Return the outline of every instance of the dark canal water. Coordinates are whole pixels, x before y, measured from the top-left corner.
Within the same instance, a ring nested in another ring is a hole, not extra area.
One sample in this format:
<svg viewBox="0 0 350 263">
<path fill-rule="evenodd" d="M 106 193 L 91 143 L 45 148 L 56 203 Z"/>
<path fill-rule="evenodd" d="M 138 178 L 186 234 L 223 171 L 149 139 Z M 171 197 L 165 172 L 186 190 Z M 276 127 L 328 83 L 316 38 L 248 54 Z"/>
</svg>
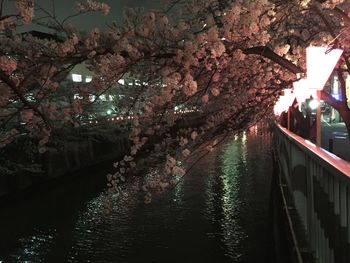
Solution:
<svg viewBox="0 0 350 263">
<path fill-rule="evenodd" d="M 200 161 L 175 189 L 159 194 L 151 204 L 145 205 L 139 193 L 128 191 L 122 196 L 115 199 L 109 213 L 105 212 L 104 182 L 97 182 L 95 174 L 102 174 L 106 171 L 91 171 L 91 175 L 62 187 L 39 194 L 20 202 L 13 202 L 9 205 L 0 207 L 0 262 L 34 262 L 99 262 L 103 263 L 144 262 L 270 262 L 271 241 L 269 205 L 272 165 L 270 144 L 271 138 L 268 133 L 252 128 L 249 132 L 230 138 L 227 142 Z"/>
</svg>

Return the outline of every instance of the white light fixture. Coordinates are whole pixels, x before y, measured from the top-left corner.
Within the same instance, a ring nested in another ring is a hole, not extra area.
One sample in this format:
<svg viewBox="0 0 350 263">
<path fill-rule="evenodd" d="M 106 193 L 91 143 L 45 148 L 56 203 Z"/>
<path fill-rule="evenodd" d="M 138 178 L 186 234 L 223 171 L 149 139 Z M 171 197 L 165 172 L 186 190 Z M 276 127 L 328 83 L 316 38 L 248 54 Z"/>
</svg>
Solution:
<svg viewBox="0 0 350 263">
<path fill-rule="evenodd" d="M 82 82 L 82 75 L 80 74 L 74 74 L 73 72 L 72 77 L 72 81 L 75 82 Z"/>
<path fill-rule="evenodd" d="M 92 76 L 86 76 L 85 78 L 85 82 L 88 83 L 90 83 L 92 80 Z"/>
</svg>

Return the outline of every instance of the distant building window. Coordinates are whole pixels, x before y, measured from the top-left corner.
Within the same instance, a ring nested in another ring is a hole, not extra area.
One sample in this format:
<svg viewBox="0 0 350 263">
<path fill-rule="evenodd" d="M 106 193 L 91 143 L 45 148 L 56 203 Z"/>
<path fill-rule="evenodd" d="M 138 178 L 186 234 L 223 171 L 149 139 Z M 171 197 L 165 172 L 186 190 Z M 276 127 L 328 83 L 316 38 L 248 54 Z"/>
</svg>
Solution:
<svg viewBox="0 0 350 263">
<path fill-rule="evenodd" d="M 339 84 L 337 76 L 334 76 L 333 85 L 333 89 L 332 93 L 335 94 L 339 94 Z"/>
<path fill-rule="evenodd" d="M 92 102 L 96 100 L 96 96 L 94 95 L 89 95 L 89 99 L 91 103 Z"/>
<path fill-rule="evenodd" d="M 106 96 L 107 95 L 103 94 L 99 96 L 99 99 L 102 101 L 107 101 Z"/>
<path fill-rule="evenodd" d="M 92 80 L 92 76 L 86 76 L 85 78 L 85 82 L 88 83 L 90 83 Z"/>
<path fill-rule="evenodd" d="M 82 75 L 80 74 L 72 74 L 72 81 L 75 82 L 82 82 Z"/>
<path fill-rule="evenodd" d="M 30 94 L 25 95 L 26 99 L 30 102 L 35 102 L 36 100 L 33 94 L 32 93 L 28 93 Z"/>
<path fill-rule="evenodd" d="M 119 79 L 118 82 L 119 84 L 124 85 L 125 85 L 125 80 L 123 79 Z"/>
<path fill-rule="evenodd" d="M 78 94 L 74 94 L 73 98 L 76 99 L 83 99 L 83 97 Z"/>
</svg>

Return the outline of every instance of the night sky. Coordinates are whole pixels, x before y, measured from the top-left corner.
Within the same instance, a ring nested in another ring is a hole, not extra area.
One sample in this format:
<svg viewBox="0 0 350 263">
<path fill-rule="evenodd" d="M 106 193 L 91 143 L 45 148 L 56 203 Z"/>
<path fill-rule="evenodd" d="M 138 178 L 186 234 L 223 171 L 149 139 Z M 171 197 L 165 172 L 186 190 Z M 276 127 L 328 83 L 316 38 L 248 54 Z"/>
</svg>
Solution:
<svg viewBox="0 0 350 263">
<path fill-rule="evenodd" d="M 95 13 L 85 14 L 70 20 L 73 25 L 78 28 L 82 30 L 89 30 L 95 27 L 104 28 L 108 22 L 109 23 L 114 20 L 118 23 L 122 23 L 122 15 L 124 7 L 142 7 L 147 10 L 156 8 L 160 6 L 160 0 L 102 0 L 99 2 L 103 2 L 111 6 L 111 11 L 108 16 L 104 16 L 99 13 Z M 72 0 L 56 0 L 55 3 L 56 9 L 56 13 L 58 18 L 62 19 L 68 15 L 76 13 L 76 2 L 85 2 L 84 0 L 80 1 Z M 52 12 L 52 0 L 36 0 L 35 3 Z M 8 12 L 13 9 L 14 4 L 13 1 L 7 1 L 5 8 Z M 22 28 L 22 30 L 26 31 L 28 27 L 26 29 Z"/>
<path fill-rule="evenodd" d="M 105 27 L 104 26 L 114 20 L 120 23 L 121 21 L 124 6 L 125 7 L 135 7 L 139 6 L 148 9 L 156 8 L 159 4 L 159 0 L 102 0 L 99 2 L 103 2 L 111 6 L 111 11 L 108 16 L 104 16 L 98 13 L 92 14 L 86 14 L 76 19 L 72 20 L 73 24 L 77 27 L 82 28 Z M 63 15 L 69 10 L 75 11 L 77 1 L 73 0 L 59 0 L 56 4 L 57 13 Z M 52 1 L 45 0 L 41 0 L 37 3 L 43 2 L 46 3 Z"/>
</svg>

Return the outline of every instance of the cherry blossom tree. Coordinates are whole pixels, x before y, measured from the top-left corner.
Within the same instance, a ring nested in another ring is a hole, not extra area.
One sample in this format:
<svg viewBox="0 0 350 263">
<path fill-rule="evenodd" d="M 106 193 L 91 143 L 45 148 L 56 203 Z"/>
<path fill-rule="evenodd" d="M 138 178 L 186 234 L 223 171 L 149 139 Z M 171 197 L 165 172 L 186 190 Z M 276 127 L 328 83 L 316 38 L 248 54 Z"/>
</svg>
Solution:
<svg viewBox="0 0 350 263">
<path fill-rule="evenodd" d="M 112 22 L 106 30 L 94 29 L 85 36 L 70 24 L 70 18 L 83 13 L 98 11 L 106 15 L 110 8 L 106 4 L 90 1 L 77 4 L 77 13 L 59 21 L 56 15 L 40 7 L 32 0 L 20 0 L 15 2 L 17 13 L 13 15 L 0 13 L 0 31 L 12 30 L 13 35 L 1 35 L 0 74 L 0 113 L 1 123 L 0 146 L 5 148 L 23 134 L 37 140 L 39 152 L 44 152 L 52 134 L 74 123 L 90 105 L 89 96 L 93 94 L 98 96 L 112 90 L 118 90 L 123 96 L 115 102 L 128 111 L 133 118 L 131 130 L 125 130 L 132 144 L 129 154 L 115 164 L 115 173 L 108 176 L 110 188 L 114 188 L 131 174 L 142 167 L 149 167 L 161 160 L 165 161 L 161 173 L 155 173 L 143 188 L 147 193 L 145 201 L 150 201 L 150 189 L 163 189 L 175 182 L 173 178 L 185 173 L 180 161 L 199 158 L 213 148 L 228 135 L 245 129 L 270 114 L 271 110 L 282 89 L 288 87 L 297 79 L 296 73 L 305 73 L 305 48 L 312 43 L 344 48 L 342 60 L 337 69 L 343 92 L 345 88 L 344 74 L 349 70 L 349 33 L 349 5 L 345 1 L 287 0 L 283 1 L 203 0 L 179 0 L 167 1 L 162 9 L 145 13 L 140 9 L 125 9 L 123 26 Z M 83 98 L 62 105 L 57 98 L 64 88 L 62 82 L 73 67 L 83 62 L 94 74 L 92 81 L 73 91 Z M 24 22 L 44 25 L 53 37 L 40 38 L 29 34 L 20 34 L 16 31 Z M 340 112 L 346 123 L 350 128 L 350 115 L 344 91 L 341 102 L 336 101 L 324 91 L 323 98 Z M 133 79 L 134 85 L 121 85 L 118 81 L 125 78 Z M 196 149 L 202 149 L 200 153 L 192 154 Z"/>
</svg>

